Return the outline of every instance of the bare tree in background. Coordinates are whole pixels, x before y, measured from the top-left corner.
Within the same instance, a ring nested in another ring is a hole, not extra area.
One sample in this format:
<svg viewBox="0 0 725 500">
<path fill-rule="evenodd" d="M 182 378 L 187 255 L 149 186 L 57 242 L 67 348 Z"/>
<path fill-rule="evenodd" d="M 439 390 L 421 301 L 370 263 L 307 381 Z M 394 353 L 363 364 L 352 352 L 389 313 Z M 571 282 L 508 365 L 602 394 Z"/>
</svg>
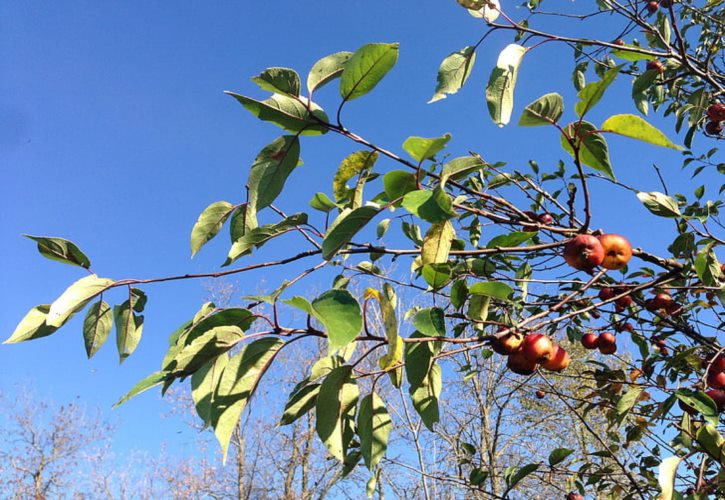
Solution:
<svg viewBox="0 0 725 500">
<path fill-rule="evenodd" d="M 70 496 L 83 490 L 87 483 L 84 474 L 88 472 L 88 466 L 103 454 L 113 427 L 97 415 L 90 414 L 76 401 L 56 408 L 51 403 L 28 392 L 23 392 L 11 398 L 0 392 L 0 403 L 4 410 L 0 416 L 0 489 L 16 499 L 40 499 Z"/>
</svg>

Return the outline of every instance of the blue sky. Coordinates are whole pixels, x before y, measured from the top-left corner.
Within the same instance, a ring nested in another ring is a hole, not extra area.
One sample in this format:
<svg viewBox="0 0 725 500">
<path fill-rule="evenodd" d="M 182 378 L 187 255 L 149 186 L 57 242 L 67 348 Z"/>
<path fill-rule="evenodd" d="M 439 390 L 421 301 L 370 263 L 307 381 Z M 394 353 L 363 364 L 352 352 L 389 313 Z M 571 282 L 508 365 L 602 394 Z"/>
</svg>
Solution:
<svg viewBox="0 0 725 500">
<path fill-rule="evenodd" d="M 201 209 L 216 200 L 242 201 L 247 170 L 258 151 L 281 133 L 275 126 L 258 122 L 221 91 L 230 90 L 256 97 L 265 97 L 249 79 L 269 66 L 289 66 L 305 73 L 318 58 L 342 50 L 353 50 L 368 42 L 401 42 L 399 64 L 373 93 L 345 107 L 346 126 L 375 142 L 396 151 L 408 135 L 435 136 L 451 132 L 450 153 L 461 156 L 473 148 L 489 160 L 520 166 L 535 158 L 544 169 L 564 157 L 551 129 L 497 128 L 488 117 L 483 93 L 489 72 L 499 51 L 512 40 L 509 34 L 494 34 L 479 53 L 473 76 L 459 94 L 429 106 L 439 62 L 449 53 L 476 42 L 483 28 L 452 1 L 394 2 L 284 2 L 150 2 L 0 2 L 0 239 L 2 243 L 0 332 L 6 338 L 30 307 L 52 301 L 83 271 L 43 259 L 20 233 L 64 237 L 75 241 L 89 256 L 98 275 L 113 278 L 145 278 L 216 270 L 225 257 L 228 243 L 225 232 L 190 261 L 189 232 Z M 158 368 L 170 332 L 196 312 L 206 293 L 201 281 L 155 285 L 144 288 L 149 296 L 143 340 L 136 353 L 119 367 L 113 339 L 90 361 L 86 361 L 79 317 L 50 338 L 0 348 L 0 374 L 5 391 L 26 384 L 60 402 L 78 395 L 91 406 L 107 408 L 139 379 Z M 636 199 L 601 182 L 594 187 L 594 226 L 629 235 L 632 242 L 661 254 L 669 241 L 657 235 L 672 229 L 665 221 L 648 218 L 646 228 L 636 221 L 647 214 Z M 357 147 L 336 136 L 302 141 L 303 168 L 292 176 L 278 205 L 289 212 L 303 210 L 314 191 L 327 190 L 338 162 Z M 548 92 L 561 92 L 571 113 L 575 93 L 570 82 L 570 51 L 550 43 L 527 56 L 520 72 L 513 123 L 525 104 Z M 156 449 L 161 441 L 175 441 L 182 423 L 158 418 L 166 408 L 155 393 L 147 393 L 112 413 L 119 422 L 117 440 L 122 447 Z M 621 180 L 647 190 L 661 189 L 650 165 L 657 161 L 674 186 L 681 178 L 679 153 L 613 138 L 610 143 L 615 171 Z M 257 293 L 261 281 L 274 285 L 286 276 L 279 271 L 267 271 L 236 278 L 243 293 Z M 627 97 L 629 82 L 621 78 L 605 101 L 617 104 L 617 112 L 636 112 Z M 334 111 L 337 95 L 332 85 L 318 95 L 322 106 Z M 612 107 L 604 105 L 591 116 L 600 123 Z M 269 256 L 282 255 L 290 247 L 282 245 L 269 249 Z M 675 139 L 674 131 L 665 123 L 662 130 Z M 396 168 L 388 161 L 381 168 Z"/>
</svg>

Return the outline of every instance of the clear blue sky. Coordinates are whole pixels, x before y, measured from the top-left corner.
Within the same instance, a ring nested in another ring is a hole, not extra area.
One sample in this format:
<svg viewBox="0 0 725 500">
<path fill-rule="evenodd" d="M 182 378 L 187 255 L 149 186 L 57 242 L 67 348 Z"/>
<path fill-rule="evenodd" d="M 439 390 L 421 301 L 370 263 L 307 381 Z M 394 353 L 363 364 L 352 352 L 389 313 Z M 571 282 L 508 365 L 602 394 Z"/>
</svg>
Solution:
<svg viewBox="0 0 725 500">
<path fill-rule="evenodd" d="M 408 135 L 435 136 L 451 131 L 450 153 L 458 156 L 475 149 L 490 161 L 504 160 L 517 167 L 534 158 L 545 168 L 564 158 L 550 129 L 496 128 L 487 116 L 483 91 L 499 50 L 512 41 L 509 35 L 494 35 L 480 52 L 474 74 L 462 92 L 432 106 L 425 104 L 434 91 L 437 66 L 446 55 L 478 40 L 482 26 L 451 1 L 395 2 L 391 1 L 343 2 L 336 1 L 284 2 L 0 2 L 0 240 L 2 244 L 0 336 L 6 338 L 31 306 L 52 302 L 71 282 L 83 276 L 82 270 L 43 259 L 20 233 L 65 237 L 76 242 L 90 257 L 97 274 L 112 278 L 142 278 L 215 270 L 225 257 L 228 243 L 225 232 L 190 261 L 189 232 L 200 211 L 214 200 L 243 201 L 247 168 L 259 150 L 281 133 L 275 126 L 258 122 L 221 91 L 232 90 L 259 98 L 266 96 L 248 79 L 269 66 L 289 66 L 305 74 L 316 59 L 339 50 L 354 50 L 368 41 L 401 42 L 399 64 L 372 94 L 346 107 L 346 125 L 366 137 L 396 151 Z M 0 375 L 4 390 L 27 384 L 60 402 L 78 395 L 90 405 L 107 408 L 139 379 L 158 368 L 170 332 L 194 313 L 206 295 L 201 281 L 149 286 L 143 341 L 135 354 L 119 367 L 113 339 L 89 362 L 84 355 L 80 316 L 50 338 L 0 348 Z M 339 161 L 356 147 L 335 136 L 302 142 L 303 167 L 292 177 L 278 205 L 289 212 L 304 210 L 312 192 L 330 189 L 329 182 Z M 594 188 L 595 226 L 630 235 L 633 243 L 661 253 L 668 242 L 657 236 L 667 222 L 648 218 L 646 227 L 635 224 L 646 213 L 635 198 L 602 183 Z M 514 123 L 524 105 L 548 91 L 564 94 L 569 113 L 574 104 L 569 50 L 549 44 L 526 57 L 519 76 Z M 120 425 L 117 441 L 130 448 L 156 449 L 161 441 L 174 441 L 183 424 L 158 418 L 165 406 L 152 391 L 113 412 Z M 613 138 L 609 143 L 618 178 L 646 190 L 660 189 L 650 164 L 657 160 L 671 181 L 678 181 L 680 154 Z M 284 279 L 280 271 L 243 275 L 238 281 L 244 293 L 255 293 L 262 279 L 273 285 Z M 626 97 L 630 83 L 624 78 L 606 100 L 619 106 L 617 112 L 636 112 Z M 332 85 L 320 93 L 321 104 L 333 112 L 337 95 Z M 603 106 L 591 119 L 600 123 L 611 106 Z M 268 255 L 279 255 L 289 248 L 282 245 Z M 381 168 L 396 168 L 389 162 L 380 162 Z M 666 125 L 664 132 L 681 142 Z"/>
</svg>

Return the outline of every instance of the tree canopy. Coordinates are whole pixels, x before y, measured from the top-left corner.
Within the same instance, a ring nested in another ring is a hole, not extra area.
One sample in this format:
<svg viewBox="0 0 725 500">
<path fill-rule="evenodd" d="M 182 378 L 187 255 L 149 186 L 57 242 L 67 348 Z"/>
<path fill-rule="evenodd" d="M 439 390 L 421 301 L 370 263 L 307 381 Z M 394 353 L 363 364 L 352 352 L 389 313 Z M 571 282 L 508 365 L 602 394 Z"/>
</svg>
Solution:
<svg viewBox="0 0 725 500">
<path fill-rule="evenodd" d="M 392 407 L 391 392 L 402 388 L 425 431 L 450 443 L 455 465 L 429 480 L 453 483 L 481 498 L 514 498 L 536 490 L 617 498 L 705 498 L 725 495 L 725 349 L 722 344 L 725 268 L 716 253 L 725 242 L 720 214 L 725 169 L 718 152 L 725 116 L 722 1 L 572 2 L 531 1 L 521 5 L 495 0 L 458 0 L 462 22 L 480 22 L 479 39 L 454 41 L 437 69 L 431 68 L 431 107 L 456 98 L 474 70 L 489 74 L 486 90 L 478 93 L 495 125 L 519 128 L 523 145 L 530 127 L 547 127 L 546 149 L 560 156 L 557 162 L 538 163 L 535 147 L 526 166 L 491 158 L 481 145 L 458 144 L 449 132 L 432 137 L 410 136 L 401 144 L 384 144 L 348 124 L 345 115 L 379 87 L 402 55 L 398 43 L 373 42 L 321 56 L 308 71 L 270 65 L 251 79 L 259 88 L 258 97 L 226 92 L 249 115 L 282 130 L 251 159 L 245 186 L 238 199 L 216 201 L 202 210 L 189 235 L 192 257 L 225 231 L 230 245 L 219 270 L 151 278 L 108 278 L 75 243 L 62 238 L 26 235 L 48 259 L 82 268 L 83 275 L 51 302 L 30 309 L 5 344 L 49 337 L 78 314 L 89 359 L 114 335 L 120 362 L 133 354 L 142 339 L 148 284 L 238 275 L 266 268 L 291 269 L 262 296 L 246 289 L 245 306 L 201 305 L 172 333 L 158 369 L 136 384 L 118 403 L 156 386 L 164 393 L 173 385 L 188 382 L 199 418 L 214 431 L 225 457 L 232 435 L 264 376 L 285 368 L 274 361 L 294 343 L 322 344 L 325 350 L 293 388 L 278 418 L 283 426 L 313 414 L 316 434 L 345 475 L 367 468 L 369 496 L 380 492 L 390 433 L 407 422 Z M 690 179 L 672 186 L 657 165 L 652 168 L 662 187 L 654 192 L 621 182 L 609 151 L 614 135 L 667 149 Z M 573 57 L 567 65 L 577 99 L 567 100 L 543 78 L 535 83 L 542 97 L 525 104 L 515 98 L 519 69 L 537 58 L 545 61 L 550 44 L 568 47 Z M 347 141 L 349 151 L 334 170 L 304 166 L 329 182 L 327 192 L 309 192 L 307 206 L 281 207 L 292 182 L 299 189 L 304 148 L 324 148 L 334 135 Z M 638 200 L 643 207 L 639 235 L 618 235 L 593 225 L 595 186 L 604 184 Z M 491 454 L 500 429 L 525 433 L 527 418 L 569 426 L 573 434 L 545 441 L 547 450 L 518 451 L 514 458 Z M 648 247 L 648 225 L 656 217 L 672 221 L 666 254 Z M 446 404 L 447 394 L 487 400 L 463 409 Z M 494 36 L 507 39 L 496 59 L 480 64 Z M 631 100 L 611 95 L 613 83 L 631 81 Z M 472 443 L 467 417 L 489 430 Z M 675 129 L 672 138 L 651 123 L 655 113 Z"/>
</svg>

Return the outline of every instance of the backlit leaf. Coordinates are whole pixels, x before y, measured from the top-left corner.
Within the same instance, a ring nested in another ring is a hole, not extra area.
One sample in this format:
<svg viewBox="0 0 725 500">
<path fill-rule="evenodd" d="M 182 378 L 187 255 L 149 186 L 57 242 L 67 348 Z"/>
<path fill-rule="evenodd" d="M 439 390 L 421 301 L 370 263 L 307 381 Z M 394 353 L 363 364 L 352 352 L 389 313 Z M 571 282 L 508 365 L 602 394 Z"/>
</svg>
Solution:
<svg viewBox="0 0 725 500">
<path fill-rule="evenodd" d="M 655 145 L 678 150 L 682 150 L 683 148 L 673 143 L 659 130 L 637 115 L 625 114 L 611 116 L 603 123 L 600 128 L 602 132 L 609 132 L 640 140 Z"/>
<path fill-rule="evenodd" d="M 370 92 L 391 69 L 397 61 L 399 44 L 371 43 L 363 46 L 352 55 L 345 65 L 341 76 L 340 93 L 344 101 L 350 101 Z"/>
<path fill-rule="evenodd" d="M 50 306 L 46 320 L 46 325 L 54 327 L 60 327 L 69 319 L 71 315 L 81 309 L 94 297 L 98 295 L 111 286 L 114 282 L 112 279 L 100 278 L 93 274 L 80 279 L 67 288 L 60 297 L 53 302 Z"/>
<path fill-rule="evenodd" d="M 457 93 L 463 86 L 469 77 L 474 65 L 476 57 L 475 47 L 468 46 L 447 56 L 441 63 L 437 75 L 437 83 L 435 92 L 429 103 L 432 103 L 445 98 L 449 95 Z"/>
<path fill-rule="evenodd" d="M 226 220 L 235 208 L 231 204 L 225 201 L 220 201 L 211 204 L 202 211 L 194 225 L 191 232 L 191 249 L 192 257 L 200 250 L 202 246 L 218 234 Z"/>
<path fill-rule="evenodd" d="M 37 248 L 40 254 L 49 259 L 68 264 L 75 265 L 88 269 L 90 266 L 90 261 L 86 255 L 72 242 L 63 238 L 53 237 L 47 237 L 27 235 L 22 235 L 37 243 Z"/>
<path fill-rule="evenodd" d="M 526 52 L 525 48 L 516 44 L 510 44 L 499 54 L 496 67 L 492 70 L 486 90 L 486 97 L 489 113 L 494 122 L 501 127 L 509 123 L 513 108 L 513 99 L 517 76 L 520 64 L 523 57 Z"/>
</svg>

